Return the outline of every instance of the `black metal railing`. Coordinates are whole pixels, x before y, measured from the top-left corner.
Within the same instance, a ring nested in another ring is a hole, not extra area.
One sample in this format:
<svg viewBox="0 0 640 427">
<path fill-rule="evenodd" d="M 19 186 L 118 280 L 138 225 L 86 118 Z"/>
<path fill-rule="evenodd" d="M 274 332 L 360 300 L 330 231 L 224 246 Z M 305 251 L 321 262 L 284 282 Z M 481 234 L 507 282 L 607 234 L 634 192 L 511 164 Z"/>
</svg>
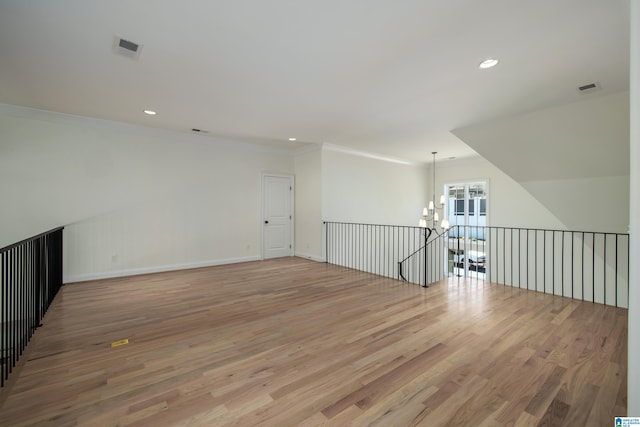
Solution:
<svg viewBox="0 0 640 427">
<path fill-rule="evenodd" d="M 326 261 L 330 263 L 427 286 L 448 276 L 469 277 L 479 280 L 620 307 L 628 307 L 629 283 L 629 234 L 619 233 L 486 226 L 454 226 L 445 233 L 433 234 L 425 246 L 424 229 L 419 227 L 330 222 L 325 222 Z"/>
<path fill-rule="evenodd" d="M 485 226 L 454 226 L 445 234 L 432 243 L 436 249 L 444 248 L 447 272 L 460 277 L 469 277 L 484 281 L 619 307 L 628 307 L 629 283 L 629 234 L 619 233 Z M 426 271 L 436 271 L 443 266 L 437 257 L 430 257 Z"/>
<path fill-rule="evenodd" d="M 423 242 L 428 242 L 418 249 L 404 258 L 398 263 L 399 271 L 399 279 L 426 287 L 430 284 L 444 279 L 448 274 L 445 251 L 446 237 L 448 230 L 438 234 L 437 232 L 429 233 L 427 229 L 422 229 L 424 234 Z"/>
<path fill-rule="evenodd" d="M 44 315 L 62 285 L 62 256 L 63 228 L 61 227 L 0 249 L 0 356 L 0 387 L 4 387 L 32 336 L 35 329 L 39 326 Z"/>
<path fill-rule="evenodd" d="M 395 279 L 399 279 L 399 267 L 398 262 L 416 251 L 424 244 L 423 237 L 423 229 L 419 227 L 338 222 L 324 222 L 325 228 L 325 258 L 328 263 L 339 265 Z"/>
<path fill-rule="evenodd" d="M 483 279 L 490 282 L 564 296 L 587 301 L 628 308 L 629 282 L 629 235 L 624 233 L 497 227 L 483 227 L 484 231 L 485 270 Z"/>
</svg>

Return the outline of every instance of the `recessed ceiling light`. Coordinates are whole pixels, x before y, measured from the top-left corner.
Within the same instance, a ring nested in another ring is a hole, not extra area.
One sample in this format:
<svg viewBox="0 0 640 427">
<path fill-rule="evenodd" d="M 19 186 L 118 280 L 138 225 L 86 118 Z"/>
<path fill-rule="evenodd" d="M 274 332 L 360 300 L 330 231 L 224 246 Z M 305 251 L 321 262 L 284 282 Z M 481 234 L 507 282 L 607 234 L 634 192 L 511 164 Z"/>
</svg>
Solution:
<svg viewBox="0 0 640 427">
<path fill-rule="evenodd" d="M 292 137 L 288 138 L 289 141 L 293 141 L 291 142 L 298 140 L 294 137 Z"/>
<path fill-rule="evenodd" d="M 479 64 L 479 68 L 482 69 L 486 69 L 491 68 L 497 65 L 499 61 L 496 59 L 490 58 L 492 59 L 487 59 L 483 61 Z"/>
<path fill-rule="evenodd" d="M 144 113 L 148 115 L 152 115 L 152 116 L 157 114 L 157 112 L 153 110 L 146 109 L 142 111 L 144 112 Z"/>
</svg>

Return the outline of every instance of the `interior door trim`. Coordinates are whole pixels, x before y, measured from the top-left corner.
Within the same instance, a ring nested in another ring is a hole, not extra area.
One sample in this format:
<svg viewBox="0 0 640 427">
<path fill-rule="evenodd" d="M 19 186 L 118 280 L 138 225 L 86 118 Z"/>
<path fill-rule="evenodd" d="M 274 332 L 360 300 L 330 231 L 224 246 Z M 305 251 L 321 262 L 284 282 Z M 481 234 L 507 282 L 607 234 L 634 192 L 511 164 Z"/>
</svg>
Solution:
<svg viewBox="0 0 640 427">
<path fill-rule="evenodd" d="M 265 260 L 265 243 L 264 228 L 265 214 L 264 209 L 265 201 L 264 186 L 266 177 L 273 177 L 288 178 L 291 186 L 290 197 L 290 209 L 291 213 L 290 230 L 290 242 L 291 248 L 289 256 L 294 256 L 295 252 L 295 203 L 295 176 L 291 174 L 280 173 L 262 172 L 260 180 L 260 222 L 259 220 L 260 228 L 260 259 Z"/>
</svg>

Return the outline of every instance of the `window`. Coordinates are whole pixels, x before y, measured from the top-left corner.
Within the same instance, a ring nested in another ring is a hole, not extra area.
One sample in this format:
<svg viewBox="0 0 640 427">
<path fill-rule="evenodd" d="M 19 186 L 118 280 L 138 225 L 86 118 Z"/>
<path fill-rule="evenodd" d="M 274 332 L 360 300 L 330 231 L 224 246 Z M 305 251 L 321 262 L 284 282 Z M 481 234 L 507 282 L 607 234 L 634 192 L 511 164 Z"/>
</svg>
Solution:
<svg viewBox="0 0 640 427">
<path fill-rule="evenodd" d="M 464 216 L 464 199 L 456 199 L 454 206 L 454 215 L 459 216 Z M 486 216 L 486 199 L 478 199 L 479 203 L 479 216 Z M 469 206 L 468 212 L 470 216 L 474 216 L 475 214 L 476 199 L 471 199 L 468 202 Z"/>
<path fill-rule="evenodd" d="M 487 182 L 470 182 L 472 183 L 450 184 L 445 186 L 445 194 L 448 194 L 446 215 L 451 226 L 460 225 L 479 227 L 486 227 L 487 215 Z"/>
<path fill-rule="evenodd" d="M 465 216 L 465 186 L 448 186 L 447 192 L 449 199 L 452 212 L 454 216 Z M 450 224 L 456 224 L 459 222 L 455 221 L 455 222 L 450 220 Z"/>
</svg>

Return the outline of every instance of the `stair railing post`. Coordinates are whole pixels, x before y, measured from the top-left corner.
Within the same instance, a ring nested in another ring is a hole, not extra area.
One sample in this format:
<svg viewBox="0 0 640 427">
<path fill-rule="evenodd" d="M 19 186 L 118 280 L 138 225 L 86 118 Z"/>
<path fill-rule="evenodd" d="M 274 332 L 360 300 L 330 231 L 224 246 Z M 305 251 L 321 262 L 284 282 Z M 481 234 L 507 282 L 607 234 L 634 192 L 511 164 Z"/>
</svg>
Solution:
<svg viewBox="0 0 640 427">
<path fill-rule="evenodd" d="M 425 226 L 424 233 L 425 240 L 424 249 L 424 256 L 423 254 L 424 260 L 424 266 L 423 270 L 424 280 L 424 285 L 423 285 L 426 289 L 427 285 L 427 244 L 428 238 L 427 229 Z"/>
</svg>

